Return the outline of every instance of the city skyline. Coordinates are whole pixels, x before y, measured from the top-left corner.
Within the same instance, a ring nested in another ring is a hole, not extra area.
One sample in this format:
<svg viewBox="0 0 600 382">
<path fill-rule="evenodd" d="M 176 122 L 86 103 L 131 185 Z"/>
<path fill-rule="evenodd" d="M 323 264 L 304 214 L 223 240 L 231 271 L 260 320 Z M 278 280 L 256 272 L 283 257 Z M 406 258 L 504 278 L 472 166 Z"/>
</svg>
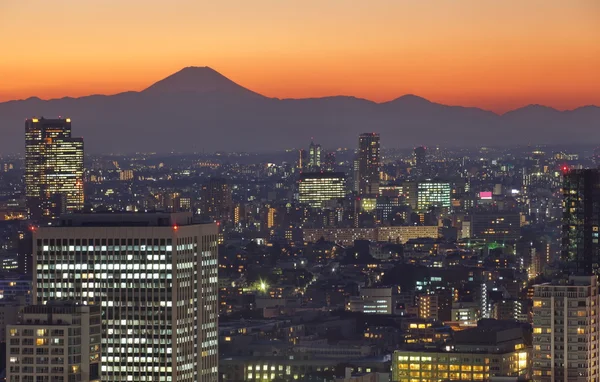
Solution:
<svg viewBox="0 0 600 382">
<path fill-rule="evenodd" d="M 527 104 L 542 104 L 562 110 L 592 104 L 600 105 L 600 80 L 595 69 L 600 65 L 600 29 L 594 17 L 600 9 L 593 1 L 528 3 L 506 2 L 494 5 L 465 1 L 459 4 L 381 2 L 348 6 L 338 1 L 307 5 L 297 9 L 292 5 L 261 1 L 247 5 L 239 3 L 234 12 L 220 4 L 198 4 L 182 1 L 167 9 L 162 2 L 145 2 L 141 9 L 136 1 L 121 5 L 117 13 L 110 4 L 95 6 L 64 0 L 50 4 L 38 1 L 25 8 L 15 2 L 4 2 L 0 7 L 4 16 L 0 32 L 15 36 L 5 43 L 5 50 L 12 52 L 0 65 L 0 73 L 7 79 L 0 88 L 0 102 L 37 96 L 43 98 L 75 97 L 93 94 L 110 94 L 146 88 L 155 79 L 189 65 L 210 66 L 228 74 L 234 80 L 269 97 L 298 98 L 349 95 L 380 102 L 393 99 L 403 94 L 416 94 L 436 102 L 452 105 L 473 106 L 501 113 Z M 67 21 L 41 33 L 38 26 L 47 17 L 56 17 Z M 24 16 L 35 26 L 15 35 L 12 31 Z M 89 23 L 91 16 L 105 18 L 112 28 L 102 28 L 103 23 Z M 39 65 L 35 57 L 52 53 L 53 59 Z M 33 6 L 37 12 L 27 13 Z"/>
</svg>

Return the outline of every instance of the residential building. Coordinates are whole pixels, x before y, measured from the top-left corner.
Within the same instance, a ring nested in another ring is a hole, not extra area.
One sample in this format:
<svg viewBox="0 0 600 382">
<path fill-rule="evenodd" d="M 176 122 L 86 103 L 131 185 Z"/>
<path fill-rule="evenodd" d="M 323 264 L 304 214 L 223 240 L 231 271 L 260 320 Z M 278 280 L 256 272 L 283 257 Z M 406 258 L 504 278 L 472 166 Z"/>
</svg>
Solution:
<svg viewBox="0 0 600 382">
<path fill-rule="evenodd" d="M 38 381 L 65 382 L 77 381 L 88 382 L 100 382 L 102 320 L 100 306 L 90 305 L 67 301 L 51 301 L 44 305 L 34 305 L 24 308 L 21 323 L 7 326 L 7 358 L 6 381 L 13 382 Z"/>
<path fill-rule="evenodd" d="M 598 280 L 595 276 L 570 276 L 568 280 L 563 280 L 534 286 L 533 309 L 533 379 L 537 382 L 598 382 L 600 378 L 600 366 L 598 361 L 600 344 L 600 323 L 598 319 L 600 300 Z"/>
</svg>

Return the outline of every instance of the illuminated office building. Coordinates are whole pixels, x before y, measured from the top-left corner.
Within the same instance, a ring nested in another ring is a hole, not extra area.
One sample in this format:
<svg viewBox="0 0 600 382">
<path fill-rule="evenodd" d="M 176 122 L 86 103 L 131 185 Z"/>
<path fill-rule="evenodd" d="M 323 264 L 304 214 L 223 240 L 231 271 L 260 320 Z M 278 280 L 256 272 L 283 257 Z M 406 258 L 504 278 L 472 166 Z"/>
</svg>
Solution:
<svg viewBox="0 0 600 382">
<path fill-rule="evenodd" d="M 82 209 L 84 204 L 83 183 L 83 139 L 71 137 L 71 118 L 60 119 L 30 118 L 25 121 L 25 180 L 27 204 L 31 217 L 37 220 L 57 218 L 62 212 L 74 212 Z"/>
<path fill-rule="evenodd" d="M 375 196 L 379 194 L 380 172 L 380 165 L 381 161 L 380 154 L 380 136 L 376 133 L 362 133 L 359 138 L 358 163 L 357 162 L 358 191 L 360 195 L 373 195 Z"/>
<path fill-rule="evenodd" d="M 60 218 L 58 226 L 41 227 L 34 233 L 34 298 L 38 304 L 45 304 L 55 299 L 81 300 L 84 304 L 100 306 L 103 310 L 102 361 L 101 379 L 105 382 L 118 381 L 164 381 L 179 382 L 218 381 L 218 281 L 217 224 L 193 224 L 191 212 L 174 213 L 86 214 L 65 215 Z"/>
<path fill-rule="evenodd" d="M 600 322 L 598 318 L 598 311 L 600 303 L 599 288 L 596 276 L 571 276 L 567 282 L 557 282 L 534 285 L 533 308 L 533 381 L 538 382 L 584 382 L 600 380 L 600 366 L 598 362 L 600 347 Z"/>
<path fill-rule="evenodd" d="M 298 186 L 298 197 L 300 203 L 307 204 L 314 208 L 321 208 L 324 202 L 340 199 L 345 197 L 345 174 L 337 172 L 314 172 L 310 173 L 304 173 L 300 174 Z"/>
<path fill-rule="evenodd" d="M 447 208 L 451 208 L 451 188 L 449 183 L 443 182 L 428 181 L 426 182 L 419 182 L 417 188 L 417 209 L 420 211 L 425 211 L 430 207 Z"/>
<path fill-rule="evenodd" d="M 477 327 L 455 332 L 452 341 L 443 345 L 412 347 L 394 352 L 392 362 L 392 381 L 403 382 L 462 381 L 489 381 L 496 377 L 500 380 L 528 380 L 531 376 L 531 347 L 527 346 L 527 339 L 520 324 L 511 322 L 490 320 L 482 320 Z"/>
<path fill-rule="evenodd" d="M 54 301 L 46 305 L 36 305 L 25 307 L 19 324 L 7 326 L 7 358 L 6 381 L 13 382 L 35 381 L 62 382 L 78 381 L 95 382 L 100 382 L 101 340 L 102 329 L 101 324 L 101 311 L 100 306 L 84 305 L 66 301 Z"/>
<path fill-rule="evenodd" d="M 569 170 L 564 174 L 563 195 L 564 211 L 562 231 L 562 258 L 568 265 L 573 273 L 583 275 L 600 274 L 600 246 L 599 242 L 600 220 L 600 170 L 591 169 L 583 170 Z"/>
</svg>

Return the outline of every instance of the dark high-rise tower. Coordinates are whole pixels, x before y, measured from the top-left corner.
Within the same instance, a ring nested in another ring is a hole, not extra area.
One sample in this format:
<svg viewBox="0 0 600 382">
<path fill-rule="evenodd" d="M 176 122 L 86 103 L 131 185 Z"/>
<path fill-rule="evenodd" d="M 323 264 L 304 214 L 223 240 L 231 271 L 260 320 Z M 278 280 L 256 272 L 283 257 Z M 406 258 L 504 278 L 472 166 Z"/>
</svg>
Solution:
<svg viewBox="0 0 600 382">
<path fill-rule="evenodd" d="M 380 168 L 380 136 L 376 133 L 362 133 L 359 138 L 358 165 L 358 170 L 357 174 L 358 178 L 358 190 L 360 195 L 377 195 L 379 192 L 379 186 L 380 176 L 379 172 Z"/>
<path fill-rule="evenodd" d="M 34 220 L 55 218 L 63 212 L 74 212 L 82 209 L 84 204 L 83 183 L 83 138 L 71 138 L 71 118 L 60 119 L 30 118 L 25 121 L 25 180 L 27 204 L 31 216 Z"/>
<path fill-rule="evenodd" d="M 211 178 L 208 183 L 202 186 L 202 190 L 203 212 L 213 219 L 221 221 L 230 221 L 233 210 L 232 195 L 231 189 L 226 179 L 220 178 Z"/>
<path fill-rule="evenodd" d="M 425 166 L 426 162 L 426 148 L 422 146 L 414 148 L 414 152 L 415 166 L 420 169 L 421 169 Z"/>
<path fill-rule="evenodd" d="M 566 170 L 564 174 L 563 197 L 563 207 L 564 213 L 562 231 L 562 257 L 574 273 L 586 275 L 600 274 L 600 247 L 599 243 L 600 217 L 600 170 L 589 169 L 583 170 Z"/>
</svg>

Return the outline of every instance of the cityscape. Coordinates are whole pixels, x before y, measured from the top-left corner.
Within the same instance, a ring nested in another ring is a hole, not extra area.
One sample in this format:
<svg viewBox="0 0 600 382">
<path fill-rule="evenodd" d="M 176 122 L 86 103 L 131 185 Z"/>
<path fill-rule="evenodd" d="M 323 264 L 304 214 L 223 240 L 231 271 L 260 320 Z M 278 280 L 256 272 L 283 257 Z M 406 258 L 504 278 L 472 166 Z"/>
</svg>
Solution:
<svg viewBox="0 0 600 382">
<path fill-rule="evenodd" d="M 480 85 L 497 98 L 473 96 L 474 103 L 443 100 L 444 81 L 420 88 L 426 98 L 408 93 L 391 101 L 363 95 L 374 90 L 369 86 L 331 89 L 355 89 L 362 97 L 321 95 L 319 73 L 303 87 L 288 79 L 290 97 L 264 92 L 286 89 L 256 81 L 245 87 L 207 66 L 182 65 L 158 82 L 150 68 L 117 87 L 122 56 L 114 60 L 112 83 L 75 82 L 58 94 L 50 81 L 27 85 L 38 69 L 23 67 L 22 77 L 9 76 L 19 66 L 10 59 L 0 70 L 8 80 L 0 90 L 0 381 L 15 382 L 475 382 L 600 382 L 600 110 L 595 78 L 576 96 L 539 85 L 541 98 L 527 98 L 536 92 L 510 90 L 529 102 L 521 104 L 504 95 L 501 83 Z M 229 21 L 219 6 L 148 2 L 147 7 L 77 4 L 60 0 L 57 11 L 38 3 L 50 15 L 122 12 L 123 19 L 113 19 L 116 32 L 138 12 L 150 21 L 162 15 L 179 38 L 216 27 L 170 24 L 174 8 L 181 24 L 196 20 L 185 12 L 213 10 Z M 251 15 L 281 33 L 290 55 L 307 47 L 293 39 L 297 21 L 313 20 L 324 35 L 310 42 L 323 49 L 334 34 L 305 10 L 328 13 L 332 4 L 292 6 L 257 3 L 253 8 L 240 3 L 236 15 Z M 425 17 L 419 4 L 395 4 L 385 8 L 376 0 L 370 9 L 355 4 L 339 10 L 338 28 L 346 30 L 349 16 L 366 11 L 363 27 L 377 27 L 368 14 L 399 33 L 387 13 L 409 12 L 417 19 L 447 20 L 435 11 Z M 600 31 L 588 14 L 600 15 L 600 8 L 591 1 L 576 5 L 550 1 L 546 6 L 549 21 L 578 17 L 556 28 L 574 33 L 580 29 Z M 495 9 L 466 0 L 451 7 L 438 3 L 438 11 L 473 12 L 488 21 L 501 20 L 513 7 L 530 15 L 539 10 L 531 5 L 500 5 Z M 243 31 L 252 31 L 242 19 L 231 32 L 241 39 L 232 51 L 226 34 L 216 57 L 221 59 L 254 47 Z M 80 64 L 113 51 L 126 55 L 119 41 L 110 49 L 97 41 L 98 53 L 81 48 Z M 179 62 L 177 46 L 157 45 L 158 62 Z M 537 41 L 511 12 L 514 28 L 533 44 Z M 462 33 L 456 16 L 447 32 L 431 27 L 437 35 Z M 289 19 L 264 21 L 265 12 L 285 12 Z M 281 56 L 281 71 L 261 74 L 273 81 L 289 69 Z M 474 91 L 468 80 L 454 90 L 456 96 Z M 464 54 L 490 70 L 475 49 Z M 10 1 L 5 10 L 15 16 L 25 9 Z M 355 42 L 369 56 L 368 34 Z M 49 77 L 62 78 L 66 73 L 48 64 Z M 131 61 L 144 57 L 142 46 L 132 48 Z M 92 34 L 91 27 L 75 22 L 84 37 Z M 128 30 L 149 27 L 133 18 Z M 482 33 L 495 43 L 493 30 L 482 27 Z M 28 89 L 44 98 L 21 97 Z M 600 43 L 600 34 L 579 41 Z M 589 61 L 600 63 L 597 46 Z M 528 83 L 524 70 L 515 86 Z M 446 61 L 448 78 L 458 75 Z M 536 20 L 533 24 L 547 28 L 550 22 Z M 137 83 L 143 73 L 150 86 Z M 62 37 L 67 45 L 79 36 Z M 390 95 L 386 81 L 380 95 Z M 548 107 L 537 104 L 535 99 L 548 100 Z M 396 73 L 412 74 L 404 65 Z M 447 44 L 430 40 L 432 48 Z M 25 43 L 29 35 L 14 37 Z"/>
</svg>

